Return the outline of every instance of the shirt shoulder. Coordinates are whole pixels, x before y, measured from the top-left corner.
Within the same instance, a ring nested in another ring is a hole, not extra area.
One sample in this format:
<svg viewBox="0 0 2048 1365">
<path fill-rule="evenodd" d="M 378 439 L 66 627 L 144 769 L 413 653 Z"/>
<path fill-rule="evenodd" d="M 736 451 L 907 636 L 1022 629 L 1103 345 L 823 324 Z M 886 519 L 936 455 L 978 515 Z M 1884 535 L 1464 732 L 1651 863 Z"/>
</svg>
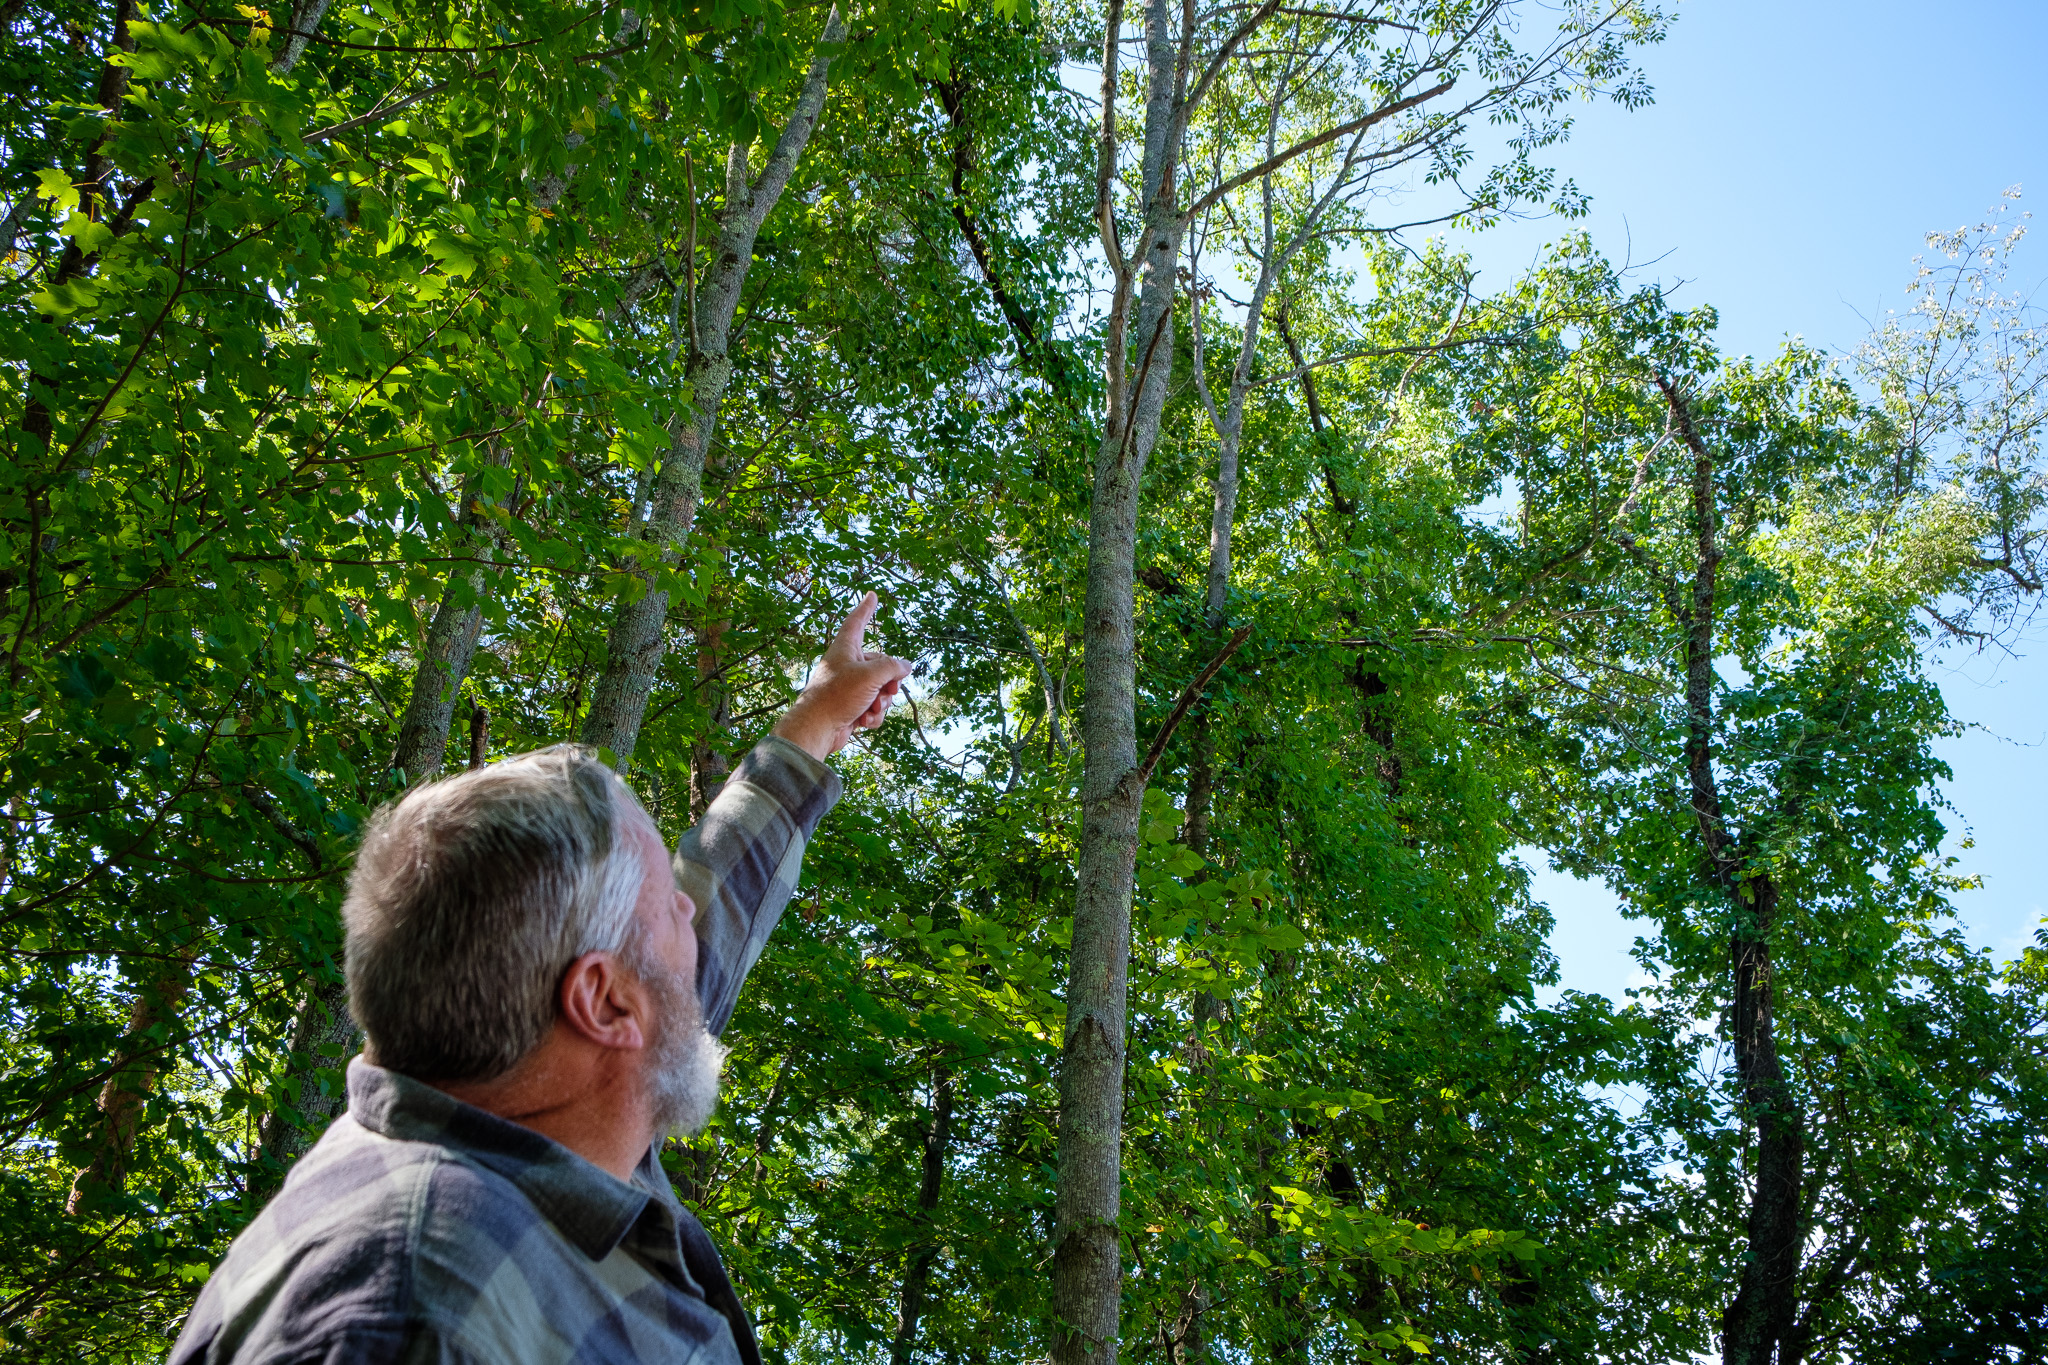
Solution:
<svg viewBox="0 0 2048 1365">
<path fill-rule="evenodd" d="M 377 1324 L 342 1329 L 317 1341 L 296 1346 L 289 1355 L 264 1360 L 263 1365 L 496 1365 L 465 1351 L 429 1326 L 418 1324 Z"/>
<path fill-rule="evenodd" d="M 416 1314 L 467 1356 L 499 1365 L 636 1365 L 640 1362 L 686 1365 L 738 1365 L 730 1324 L 663 1255 L 662 1240 L 632 1229 L 601 1255 L 574 1242 L 495 1172 L 452 1161 L 435 1171 L 421 1221 L 416 1256 Z"/>
<path fill-rule="evenodd" d="M 412 1246 L 415 1218 L 442 1154 L 426 1144 L 393 1142 L 366 1131 L 344 1115 L 293 1170 L 277 1196 L 239 1236 L 202 1290 L 170 1357 L 171 1365 L 279 1362 L 318 1359 L 323 1344 L 344 1336 L 403 1337 L 412 1297 Z"/>
<path fill-rule="evenodd" d="M 636 1365 L 735 1365 L 739 1358 L 727 1321 L 669 1267 L 630 1222 L 607 1234 L 579 1224 L 575 1241 L 550 1219 L 514 1176 L 532 1184 L 533 1173 L 508 1154 L 482 1157 L 442 1143 L 383 1135 L 345 1115 L 297 1166 L 272 1204 L 239 1237 L 204 1289 L 170 1358 L 172 1365 Z M 555 1213 L 576 1213 L 573 1200 Z"/>
</svg>

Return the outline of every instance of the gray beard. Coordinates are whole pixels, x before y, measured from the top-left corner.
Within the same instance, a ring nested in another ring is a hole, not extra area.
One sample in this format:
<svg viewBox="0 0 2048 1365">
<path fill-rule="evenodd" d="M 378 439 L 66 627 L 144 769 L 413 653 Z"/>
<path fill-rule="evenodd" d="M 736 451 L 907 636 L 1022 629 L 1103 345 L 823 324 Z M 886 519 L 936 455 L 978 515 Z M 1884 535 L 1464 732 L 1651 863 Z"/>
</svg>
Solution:
<svg viewBox="0 0 2048 1365">
<path fill-rule="evenodd" d="M 628 966 L 655 997 L 655 1035 L 648 1078 L 657 1145 L 670 1136 L 693 1136 L 707 1125 L 717 1107 L 720 1073 L 728 1050 L 706 1029 L 695 984 L 683 981 L 636 946 L 625 955 Z"/>
</svg>

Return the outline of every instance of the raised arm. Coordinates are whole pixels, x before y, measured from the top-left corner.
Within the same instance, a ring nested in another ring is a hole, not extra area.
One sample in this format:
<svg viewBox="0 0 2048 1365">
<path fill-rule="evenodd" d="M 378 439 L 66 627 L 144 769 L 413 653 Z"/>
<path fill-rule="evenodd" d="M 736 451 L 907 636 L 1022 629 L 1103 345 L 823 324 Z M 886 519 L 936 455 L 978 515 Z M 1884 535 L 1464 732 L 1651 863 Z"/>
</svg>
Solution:
<svg viewBox="0 0 2048 1365">
<path fill-rule="evenodd" d="M 696 903 L 697 985 L 707 1028 L 721 1035 L 736 1004 L 740 987 L 766 944 L 798 882 L 803 853 L 816 826 L 842 793 L 840 780 L 822 761 L 844 746 L 856 730 L 879 727 L 910 668 L 906 662 L 864 647 L 864 633 L 878 609 L 875 594 L 867 593 L 845 621 L 814 670 L 811 681 L 767 737 L 748 754 L 698 823 L 679 842 L 674 862 L 679 887 Z"/>
</svg>

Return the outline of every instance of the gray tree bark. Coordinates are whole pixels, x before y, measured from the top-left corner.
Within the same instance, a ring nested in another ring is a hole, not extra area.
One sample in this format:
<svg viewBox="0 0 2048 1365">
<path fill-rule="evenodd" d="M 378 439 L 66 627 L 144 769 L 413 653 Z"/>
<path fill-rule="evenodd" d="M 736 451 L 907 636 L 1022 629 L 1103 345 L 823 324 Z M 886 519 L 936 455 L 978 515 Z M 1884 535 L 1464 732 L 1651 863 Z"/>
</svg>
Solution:
<svg viewBox="0 0 2048 1365">
<path fill-rule="evenodd" d="M 1205 612 L 1208 629 L 1219 630 L 1226 621 L 1235 513 L 1240 483 L 1240 453 L 1245 405 L 1251 389 L 1265 304 L 1290 258 L 1300 249 L 1317 218 L 1311 216 L 1283 251 L 1276 251 L 1273 176 L 1269 173 L 1261 178 L 1261 249 L 1258 253 L 1259 272 L 1246 313 L 1239 351 L 1221 407 L 1215 402 L 1208 389 L 1201 329 L 1202 300 L 1198 295 L 1191 303 L 1190 313 L 1196 382 L 1218 443 L 1218 471 L 1214 489 L 1208 570 L 1205 579 Z M 1280 115 L 1293 64 L 1284 64 L 1269 98 L 1265 155 L 1269 162 L 1276 153 Z"/>
<path fill-rule="evenodd" d="M 409 785 L 436 775 L 442 765 L 456 706 L 480 634 L 492 560 L 503 536 L 500 524 L 483 508 L 476 479 L 464 493 L 456 548 L 473 550 L 478 563 L 453 570 L 420 648 L 407 706 L 402 718 L 393 764 L 404 772 Z M 502 446 L 492 452 L 490 463 L 501 467 L 508 458 Z M 507 498 L 508 503 L 517 498 L 517 487 Z"/>
<path fill-rule="evenodd" d="M 259 1150 L 265 1164 L 263 1179 L 281 1181 L 284 1167 L 308 1149 L 312 1139 L 345 1108 L 346 1096 L 337 1086 L 331 1092 L 322 1088 L 317 1071 L 339 1067 L 360 1045 L 361 1035 L 348 1011 L 346 985 L 339 981 L 318 986 L 307 994 L 295 1024 L 291 1045 L 294 1062 L 287 1084 L 290 1105 L 297 1111 L 298 1121 L 275 1109 L 265 1117 L 259 1129 Z"/>
<path fill-rule="evenodd" d="M 1094 469 L 1084 627 L 1082 826 L 1060 1080 L 1059 1154 L 1053 1280 L 1055 1316 L 1052 1357 L 1057 1365 L 1113 1365 L 1117 1358 L 1121 1277 L 1118 1221 L 1131 903 L 1144 782 L 1137 771 L 1134 581 L 1137 520 L 1142 474 L 1157 437 L 1172 365 L 1175 271 L 1184 226 L 1173 188 L 1180 152 L 1180 64 L 1168 0 L 1145 0 L 1147 72 L 1143 171 L 1144 229 L 1134 261 L 1121 260 L 1109 196 L 1115 158 L 1114 97 L 1121 13 L 1112 7 L 1103 63 L 1104 110 L 1099 205 L 1107 248 L 1118 275 L 1107 335 L 1108 408 Z M 1126 341 L 1134 276 L 1140 276 L 1136 328 Z"/>
<path fill-rule="evenodd" d="M 736 143 L 729 149 L 725 201 L 716 216 L 716 254 L 692 301 L 686 370 L 693 410 L 677 418 L 671 427 L 671 446 L 654 481 L 642 537 L 651 544 L 650 567 L 639 575 L 646 590 L 619 605 L 607 637 L 605 665 L 593 692 L 582 733 L 582 742 L 611 751 L 621 769 L 630 762 L 665 646 L 670 594 L 658 585 L 659 573 L 679 563 L 701 500 L 704 465 L 732 370 L 729 349 L 731 330 L 759 230 L 781 196 L 822 114 L 832 57 L 825 51 L 844 39 L 845 25 L 836 6 L 829 15 L 801 95 L 758 176 L 749 179 L 749 147 Z"/>
<path fill-rule="evenodd" d="M 310 40 L 314 37 L 330 6 L 331 0 L 300 0 L 292 9 L 284 42 L 277 55 L 268 66 L 272 74 L 283 76 L 290 73 L 302 56 Z"/>
</svg>

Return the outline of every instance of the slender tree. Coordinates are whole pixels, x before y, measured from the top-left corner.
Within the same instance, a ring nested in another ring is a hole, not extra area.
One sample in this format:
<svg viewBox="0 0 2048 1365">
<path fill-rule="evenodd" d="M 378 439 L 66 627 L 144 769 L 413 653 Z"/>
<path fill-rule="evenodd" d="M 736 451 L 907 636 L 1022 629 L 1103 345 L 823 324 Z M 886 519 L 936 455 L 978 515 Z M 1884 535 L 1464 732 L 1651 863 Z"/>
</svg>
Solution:
<svg viewBox="0 0 2048 1365">
<path fill-rule="evenodd" d="M 1568 19 L 1553 42 L 1535 51 L 1476 62 L 1476 54 L 1503 40 L 1512 10 L 1497 4 L 1439 14 L 1432 4 L 1417 5 L 1410 24 L 1372 8 L 1323 17 L 1336 35 L 1330 63 L 1360 73 L 1336 108 L 1318 103 L 1282 145 L 1277 123 L 1295 67 L 1281 61 L 1266 119 L 1269 147 L 1250 167 L 1226 169 L 1219 158 L 1206 181 L 1186 156 L 1198 117 L 1245 63 L 1248 43 L 1285 31 L 1278 1 L 1211 14 L 1150 0 L 1142 7 L 1136 87 L 1142 98 L 1131 241 L 1120 228 L 1116 192 L 1122 165 L 1123 8 L 1113 0 L 1104 27 L 1095 207 L 1110 284 L 1103 348 L 1105 400 L 1089 505 L 1087 585 L 1082 615 L 1084 670 L 1082 812 L 1061 1079 L 1060 1183 L 1053 1264 L 1055 1361 L 1115 1360 L 1122 1276 L 1118 1238 L 1130 913 L 1140 814 L 1153 762 L 1139 766 L 1134 584 L 1142 482 L 1159 433 L 1176 356 L 1174 333 L 1181 248 L 1193 221 L 1240 189 L 1260 184 L 1333 143 L 1347 148 L 1328 200 L 1356 187 L 1372 169 L 1453 157 L 1467 120 L 1476 116 L 1535 121 L 1586 82 L 1615 81 L 1624 101 L 1641 95 L 1627 80 L 1627 41 L 1655 33 L 1656 16 L 1631 4 Z M 1477 203 L 1490 207 L 1545 183 L 1526 157 L 1555 130 L 1524 140 L 1516 160 L 1489 178 Z M 1227 583 L 1229 504 L 1217 511 L 1225 534 L 1211 543 Z M 1235 438 L 1231 466 L 1217 488 L 1235 504 Z M 1286 264 L 1268 255 L 1274 278 Z"/>
<path fill-rule="evenodd" d="M 638 531 L 643 546 L 633 591 L 620 601 L 606 638 L 604 667 L 597 679 L 582 730 L 583 742 L 612 752 L 622 766 L 632 758 L 665 645 L 671 591 L 661 577 L 678 566 L 702 497 L 705 465 L 732 373 L 733 326 L 763 224 L 780 201 L 824 111 L 830 67 L 847 33 L 836 7 L 829 11 L 807 74 L 793 108 L 758 173 L 751 168 L 752 140 L 735 139 L 728 148 L 724 197 L 713 217 L 715 232 L 711 262 L 683 308 L 677 340 L 687 349 L 684 375 L 690 401 L 671 421 L 669 446 L 653 481 L 646 516 Z"/>
</svg>

